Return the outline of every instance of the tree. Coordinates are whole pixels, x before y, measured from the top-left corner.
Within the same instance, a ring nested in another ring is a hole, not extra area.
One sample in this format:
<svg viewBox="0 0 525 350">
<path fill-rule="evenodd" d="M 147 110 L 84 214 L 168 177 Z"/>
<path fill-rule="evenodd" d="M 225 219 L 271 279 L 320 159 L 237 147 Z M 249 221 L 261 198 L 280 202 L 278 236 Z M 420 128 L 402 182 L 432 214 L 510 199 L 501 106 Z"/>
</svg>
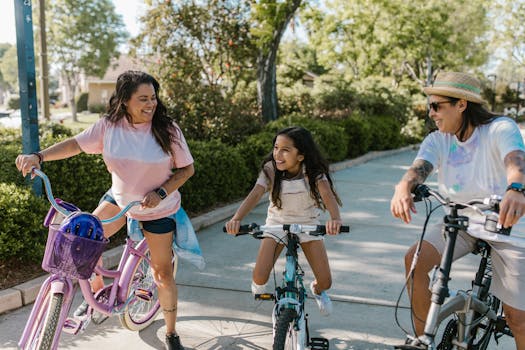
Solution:
<svg viewBox="0 0 525 350">
<path fill-rule="evenodd" d="M 487 57 L 485 33 L 488 29 L 487 0 L 459 1 L 448 1 L 445 7 L 441 0 L 416 0 L 412 1 L 396 0 L 387 1 L 381 0 L 362 1 L 358 0 L 333 0 L 326 3 L 326 8 L 310 8 L 305 14 L 305 20 L 310 31 L 311 43 L 318 50 L 320 62 L 341 72 L 346 79 L 357 80 L 374 75 L 390 77 L 397 83 L 404 79 L 411 80 L 423 85 L 427 80 L 430 62 L 434 71 L 445 68 L 463 70 L 483 64 Z"/>
<path fill-rule="evenodd" d="M 251 81 L 255 80 L 255 63 L 256 49 L 250 37 L 250 0 L 231 1 L 227 0 L 180 0 L 175 2 L 167 1 L 152 1 L 146 14 L 141 18 L 143 25 L 141 33 L 131 41 L 133 46 L 132 54 L 152 62 L 151 70 L 162 82 L 163 96 L 173 115 L 178 121 L 186 134 L 194 138 L 205 139 L 217 137 L 222 138 L 226 131 L 235 129 L 232 123 L 243 123 L 244 131 L 248 133 L 250 121 L 255 127 L 257 116 L 253 116 L 252 109 L 256 114 L 255 93 L 253 93 L 253 103 L 243 96 L 241 101 L 239 95 L 246 95 Z M 233 131 L 241 133 L 242 129 Z"/>
<path fill-rule="evenodd" d="M 259 107 L 265 121 L 270 121 L 278 118 L 276 67 L 277 54 L 282 37 L 289 23 L 302 3 L 302 0 L 284 0 L 280 1 L 272 0 L 259 0 L 252 3 L 252 28 L 251 32 L 255 39 L 258 48 L 257 63 L 257 90 Z"/>
<path fill-rule="evenodd" d="M 6 44 L 2 44 L 0 48 L 0 86 L 2 86 L 8 90 L 13 91 L 18 91 L 18 77 L 17 54 L 17 50 L 15 45 Z"/>
<path fill-rule="evenodd" d="M 49 4 L 48 41 L 48 50 L 53 65 L 57 68 L 68 87 L 70 92 L 69 99 L 73 120 L 77 120 L 76 111 L 75 96 L 81 75 L 102 77 L 109 66 L 112 58 L 118 57 L 118 45 L 123 43 L 127 36 L 121 16 L 117 15 L 112 1 L 108 0 L 51 0 Z"/>
</svg>

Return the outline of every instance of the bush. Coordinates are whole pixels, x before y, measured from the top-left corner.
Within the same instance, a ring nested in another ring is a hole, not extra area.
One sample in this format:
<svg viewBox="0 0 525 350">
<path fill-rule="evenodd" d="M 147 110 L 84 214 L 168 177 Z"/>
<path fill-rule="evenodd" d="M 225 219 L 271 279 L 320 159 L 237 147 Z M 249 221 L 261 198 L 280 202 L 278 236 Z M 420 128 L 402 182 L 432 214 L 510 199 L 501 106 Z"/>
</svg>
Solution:
<svg viewBox="0 0 525 350">
<path fill-rule="evenodd" d="M 310 131 L 322 154 L 329 161 L 340 161 L 346 158 L 348 147 L 348 138 L 343 127 L 334 122 L 325 121 L 316 119 L 305 118 L 296 114 L 292 114 L 267 124 L 266 129 L 275 133 L 284 128 L 295 125 L 304 127 Z"/>
<path fill-rule="evenodd" d="M 181 188 L 183 207 L 190 212 L 195 213 L 211 208 L 219 203 L 225 203 L 244 196 L 250 187 L 250 176 L 247 176 L 248 169 L 243 158 L 237 148 L 225 144 L 216 139 L 208 142 L 202 141 L 195 141 L 189 140 L 188 145 L 195 160 L 195 175 L 186 182 Z"/>
<path fill-rule="evenodd" d="M 249 136 L 241 143 L 237 146 L 238 152 L 242 155 L 247 168 L 247 173 L 246 175 L 250 184 L 254 184 L 261 169 L 263 159 L 273 150 L 273 138 L 275 137 L 275 133 L 267 131 L 263 131 L 263 132 Z"/>
<path fill-rule="evenodd" d="M 82 112 L 88 110 L 88 98 L 89 96 L 87 92 L 82 92 L 78 97 L 76 101 L 76 107 L 78 112 Z"/>
<path fill-rule="evenodd" d="M 370 150 L 374 150 L 376 151 L 396 148 L 403 144 L 403 139 L 401 135 L 401 127 L 399 122 L 391 116 L 373 116 L 367 120 L 373 125 L 369 128 L 371 136 Z"/>
<path fill-rule="evenodd" d="M 37 262 L 42 257 L 47 235 L 42 223 L 49 206 L 46 201 L 33 195 L 31 189 L 17 186 L 14 184 L 0 183 L 0 255 L 3 261 L 8 259 L 17 258 L 21 261 L 28 260 Z"/>
<path fill-rule="evenodd" d="M 103 104 L 91 104 L 87 106 L 89 107 L 88 108 L 89 112 L 94 113 L 104 113 L 106 110 L 106 106 Z"/>
<path fill-rule="evenodd" d="M 7 105 L 9 109 L 20 109 L 20 97 L 16 96 L 13 96 L 7 101 Z"/>
<path fill-rule="evenodd" d="M 350 158 L 354 158 L 361 155 L 365 154 L 369 150 L 372 139 L 370 131 L 371 126 L 369 122 L 358 113 L 341 121 L 341 124 L 345 131 L 345 133 L 348 137 L 348 151 L 347 156 Z"/>
</svg>

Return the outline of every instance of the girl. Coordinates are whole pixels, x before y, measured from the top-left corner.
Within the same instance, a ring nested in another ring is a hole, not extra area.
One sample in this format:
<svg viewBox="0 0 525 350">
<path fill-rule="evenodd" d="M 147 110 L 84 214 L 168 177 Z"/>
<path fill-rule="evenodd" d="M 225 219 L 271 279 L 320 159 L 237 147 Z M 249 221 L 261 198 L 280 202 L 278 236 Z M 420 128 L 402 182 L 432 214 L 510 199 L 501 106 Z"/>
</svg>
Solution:
<svg viewBox="0 0 525 350">
<path fill-rule="evenodd" d="M 134 207 L 127 214 L 130 220 L 139 222 L 151 253 L 151 264 L 166 325 L 166 342 L 169 350 L 177 350 L 184 349 L 175 330 L 177 311 L 177 287 L 173 278 L 172 257 L 172 242 L 176 230 L 175 215 L 179 209 L 181 197 L 178 189 L 194 174 L 193 159 L 181 130 L 167 114 L 166 108 L 159 98 L 159 83 L 151 75 L 138 71 L 127 71 L 118 77 L 115 90 L 110 99 L 106 115 L 80 134 L 56 144 L 42 151 L 18 156 L 16 160 L 17 167 L 24 176 L 30 172 L 32 167 L 40 168 L 42 162 L 68 158 L 83 152 L 102 155 L 112 178 L 112 186 L 93 213 L 100 218 L 104 219 L 114 216 L 125 206 L 132 201 L 141 200 L 141 208 Z M 127 222 L 125 217 L 104 226 L 105 236 L 109 237 L 118 231 Z M 95 292 L 105 286 L 100 275 L 92 282 L 92 288 Z M 81 313 L 87 311 L 87 304 L 83 303 L 76 312 Z"/>
<path fill-rule="evenodd" d="M 329 211 L 331 219 L 326 222 L 326 233 L 333 235 L 337 234 L 342 224 L 338 206 L 342 204 L 334 189 L 327 162 L 322 157 L 309 131 L 301 127 L 289 127 L 278 132 L 273 142 L 273 152 L 268 155 L 263 163 L 262 170 L 255 185 L 230 221 L 225 224 L 228 234 L 236 234 L 239 230 L 241 221 L 256 205 L 266 191 L 270 191 L 270 202 L 266 221 L 266 225 L 293 224 L 319 224 L 320 209 Z M 301 246 L 314 274 L 315 278 L 310 287 L 322 315 L 328 316 L 332 309 L 331 300 L 325 291 L 331 287 L 331 272 L 322 236 L 299 235 Z M 255 295 L 263 293 L 273 266 L 284 246 L 286 234 L 264 233 L 253 273 L 252 291 Z"/>
</svg>

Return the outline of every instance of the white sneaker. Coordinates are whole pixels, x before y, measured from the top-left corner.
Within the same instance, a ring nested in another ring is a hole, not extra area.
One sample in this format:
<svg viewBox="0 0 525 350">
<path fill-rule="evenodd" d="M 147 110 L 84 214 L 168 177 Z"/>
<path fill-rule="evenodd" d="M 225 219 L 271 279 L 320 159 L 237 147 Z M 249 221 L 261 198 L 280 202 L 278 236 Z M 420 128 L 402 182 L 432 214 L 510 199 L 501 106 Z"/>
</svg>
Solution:
<svg viewBox="0 0 525 350">
<path fill-rule="evenodd" d="M 314 281 L 312 281 L 310 285 L 310 288 L 311 292 L 315 299 L 319 308 L 320 314 L 324 316 L 328 316 L 332 311 L 332 303 L 326 291 L 321 292 L 321 294 L 316 294 L 314 288 Z"/>
</svg>

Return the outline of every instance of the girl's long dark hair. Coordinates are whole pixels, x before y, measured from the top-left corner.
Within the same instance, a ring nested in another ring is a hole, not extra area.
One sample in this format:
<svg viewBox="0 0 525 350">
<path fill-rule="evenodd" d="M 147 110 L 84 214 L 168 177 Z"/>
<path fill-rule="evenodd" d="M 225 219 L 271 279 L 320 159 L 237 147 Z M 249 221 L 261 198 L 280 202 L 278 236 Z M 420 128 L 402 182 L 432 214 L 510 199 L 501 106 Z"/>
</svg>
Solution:
<svg viewBox="0 0 525 350">
<path fill-rule="evenodd" d="M 171 146 L 172 142 L 178 142 L 179 139 L 178 130 L 173 123 L 173 121 L 167 114 L 167 109 L 160 99 L 159 94 L 160 85 L 156 79 L 145 72 L 128 70 L 117 77 L 116 87 L 110 99 L 107 107 L 105 116 L 110 122 L 115 123 L 124 118 L 132 125 L 132 118 L 126 109 L 125 103 L 129 101 L 132 95 L 137 91 L 139 86 L 143 84 L 151 84 L 154 89 L 157 101 L 157 105 L 152 120 L 152 132 L 155 139 L 164 152 L 171 155 Z"/>
<path fill-rule="evenodd" d="M 317 186 L 317 180 L 324 175 L 325 175 L 338 204 L 343 205 L 334 188 L 332 180 L 329 173 L 329 167 L 328 163 L 322 156 L 310 132 L 306 128 L 295 126 L 280 130 L 273 139 L 273 146 L 275 143 L 278 135 L 284 135 L 290 138 L 293 142 L 299 153 L 304 156 L 303 162 L 305 169 L 305 174 L 308 180 L 311 198 L 315 200 L 317 206 L 325 211 L 326 207 L 323 202 Z M 278 171 L 272 152 L 271 152 L 264 160 L 262 166 L 264 172 L 268 171 L 263 167 L 267 162 L 271 161 L 274 169 L 274 180 L 272 185 L 271 196 L 272 203 L 281 210 L 282 203 L 280 198 L 281 190 L 281 181 L 284 179 L 285 171 Z"/>
<path fill-rule="evenodd" d="M 467 101 L 467 106 L 463 113 L 462 123 L 459 129 L 459 135 L 458 139 L 461 141 L 465 141 L 464 138 L 467 131 L 470 125 L 475 128 L 480 125 L 487 124 L 491 123 L 498 115 L 491 112 L 484 108 L 481 104 Z M 451 104 L 455 105 L 459 100 L 458 98 L 447 97 Z"/>
</svg>

